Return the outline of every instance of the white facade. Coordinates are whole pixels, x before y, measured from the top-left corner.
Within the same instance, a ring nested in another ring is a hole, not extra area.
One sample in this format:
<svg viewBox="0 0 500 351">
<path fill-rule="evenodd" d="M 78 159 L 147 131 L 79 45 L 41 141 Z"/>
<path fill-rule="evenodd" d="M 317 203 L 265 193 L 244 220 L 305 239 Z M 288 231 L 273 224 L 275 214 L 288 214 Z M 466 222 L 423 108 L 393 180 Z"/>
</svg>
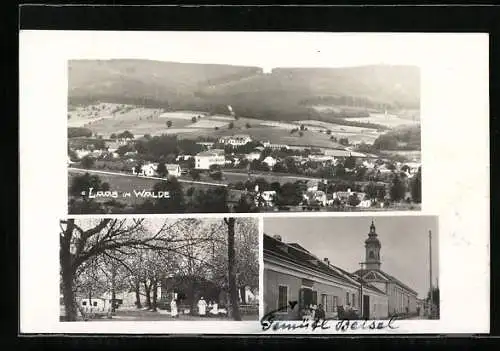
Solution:
<svg viewBox="0 0 500 351">
<path fill-rule="evenodd" d="M 177 164 L 167 164 L 165 165 L 169 176 L 179 177 L 181 174 L 181 167 Z"/>
<path fill-rule="evenodd" d="M 225 157 L 223 153 L 215 152 L 202 152 L 195 156 L 195 169 L 206 170 L 210 169 L 210 166 L 215 165 L 224 166 L 225 164 Z"/>
<path fill-rule="evenodd" d="M 267 156 L 262 162 L 267 164 L 269 167 L 270 168 L 274 167 L 277 162 L 278 161 L 274 158 L 270 156 Z"/>
<path fill-rule="evenodd" d="M 254 152 L 250 153 L 246 155 L 245 154 L 245 158 L 249 161 L 258 160 L 260 158 L 261 154 L 260 152 Z"/>
<path fill-rule="evenodd" d="M 247 135 L 236 135 L 232 136 L 228 136 L 219 138 L 219 143 L 232 145 L 233 146 L 241 146 L 247 144 L 247 143 L 252 141 L 251 137 Z"/>
</svg>

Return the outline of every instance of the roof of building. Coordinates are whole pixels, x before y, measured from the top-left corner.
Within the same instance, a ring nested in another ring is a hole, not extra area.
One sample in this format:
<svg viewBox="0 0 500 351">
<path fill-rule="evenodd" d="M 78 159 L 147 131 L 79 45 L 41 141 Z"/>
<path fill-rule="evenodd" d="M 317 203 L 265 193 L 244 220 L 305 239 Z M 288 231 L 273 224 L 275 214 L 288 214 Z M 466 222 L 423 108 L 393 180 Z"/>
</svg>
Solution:
<svg viewBox="0 0 500 351">
<path fill-rule="evenodd" d="M 264 233 L 264 251 L 267 253 L 286 261 L 310 268 L 333 277 L 342 281 L 352 284 L 353 282 L 326 264 L 326 263 L 314 256 L 298 244 L 287 244 L 272 237 Z"/>
<path fill-rule="evenodd" d="M 167 164 L 165 165 L 167 170 L 176 170 L 181 167 L 177 164 Z"/>
<path fill-rule="evenodd" d="M 212 149 L 214 150 L 207 151 L 203 151 L 197 154 L 196 156 L 207 157 L 219 156 L 223 156 L 224 154 L 224 150 L 218 151 L 220 150 Z"/>
<path fill-rule="evenodd" d="M 347 283 L 353 284 L 362 284 L 361 279 L 342 269 L 329 263 L 328 264 L 315 256 L 302 246 L 296 243 L 285 243 L 274 238 L 264 233 L 264 251 L 281 259 L 313 269 L 341 280 Z M 381 294 L 385 294 L 384 292 L 369 283 L 363 282 L 363 286 Z M 279 247 L 284 247 L 288 250 L 283 250 Z"/>
<path fill-rule="evenodd" d="M 405 289 L 415 294 L 419 294 L 417 292 L 396 278 L 381 270 L 373 269 L 360 269 L 353 273 L 359 276 L 363 276 L 367 274 L 372 271 L 374 271 L 380 274 L 385 278 L 390 281 L 399 285 Z"/>
</svg>

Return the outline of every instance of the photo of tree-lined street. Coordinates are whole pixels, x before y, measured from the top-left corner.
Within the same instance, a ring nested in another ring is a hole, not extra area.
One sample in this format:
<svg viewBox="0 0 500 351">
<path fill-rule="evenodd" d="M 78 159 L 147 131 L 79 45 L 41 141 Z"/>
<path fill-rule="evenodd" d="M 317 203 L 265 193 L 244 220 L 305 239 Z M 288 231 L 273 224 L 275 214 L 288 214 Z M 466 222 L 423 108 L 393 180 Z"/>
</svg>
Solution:
<svg viewBox="0 0 500 351">
<path fill-rule="evenodd" d="M 259 303 L 258 220 L 254 218 L 229 218 L 214 219 L 106 218 L 65 219 L 60 221 L 60 276 L 60 317 L 61 321 L 106 321 L 205 320 L 257 320 Z"/>
<path fill-rule="evenodd" d="M 421 201 L 420 69 L 414 66 L 376 64 L 352 67 L 278 67 L 238 66 L 225 63 L 217 64 L 187 63 L 132 59 L 69 60 L 68 140 L 69 214 L 119 213 L 206 213 L 290 211 L 354 211 L 419 210 Z"/>
</svg>

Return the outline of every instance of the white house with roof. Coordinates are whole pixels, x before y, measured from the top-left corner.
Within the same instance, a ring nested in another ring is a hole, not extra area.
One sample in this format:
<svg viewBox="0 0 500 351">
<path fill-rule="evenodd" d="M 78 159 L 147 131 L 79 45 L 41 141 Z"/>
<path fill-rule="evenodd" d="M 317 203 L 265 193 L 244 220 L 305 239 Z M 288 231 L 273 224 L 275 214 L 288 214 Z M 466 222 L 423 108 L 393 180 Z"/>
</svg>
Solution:
<svg viewBox="0 0 500 351">
<path fill-rule="evenodd" d="M 265 148 L 269 148 L 274 150 L 278 150 L 285 149 L 287 150 L 291 148 L 287 145 L 285 144 L 278 144 L 270 143 L 269 141 L 265 141 L 261 143 Z"/>
<path fill-rule="evenodd" d="M 168 176 L 179 177 L 181 174 L 182 170 L 179 164 L 165 164 L 168 174 Z"/>
<path fill-rule="evenodd" d="M 272 190 L 267 190 L 269 191 L 264 191 L 260 193 L 259 192 L 259 197 L 256 198 L 256 205 L 264 204 L 266 206 L 274 206 L 276 199 L 276 195 L 277 197 L 276 191 Z"/>
<path fill-rule="evenodd" d="M 213 149 L 213 150 L 201 152 L 195 156 L 195 169 L 206 170 L 210 169 L 210 166 L 214 165 L 225 166 L 225 157 L 224 150 Z"/>
<path fill-rule="evenodd" d="M 274 158 L 270 156 L 268 156 L 261 162 L 267 164 L 269 168 L 275 167 L 274 166 L 277 162 L 278 161 Z"/>
<path fill-rule="evenodd" d="M 234 146 L 241 146 L 246 144 L 252 141 L 252 138 L 248 135 L 235 135 L 231 136 L 226 136 L 219 138 L 218 142 L 222 144 L 228 144 Z"/>
<path fill-rule="evenodd" d="M 132 167 L 132 173 L 135 175 L 143 176 L 147 176 L 151 177 L 156 175 L 157 171 L 158 163 L 146 163 L 148 164 L 141 165 L 141 167 L 140 172 L 137 168 L 137 166 Z"/>
<path fill-rule="evenodd" d="M 255 152 L 255 151 L 245 155 L 245 157 L 248 161 L 252 162 L 251 161 L 260 159 L 261 153 L 259 152 Z"/>
</svg>

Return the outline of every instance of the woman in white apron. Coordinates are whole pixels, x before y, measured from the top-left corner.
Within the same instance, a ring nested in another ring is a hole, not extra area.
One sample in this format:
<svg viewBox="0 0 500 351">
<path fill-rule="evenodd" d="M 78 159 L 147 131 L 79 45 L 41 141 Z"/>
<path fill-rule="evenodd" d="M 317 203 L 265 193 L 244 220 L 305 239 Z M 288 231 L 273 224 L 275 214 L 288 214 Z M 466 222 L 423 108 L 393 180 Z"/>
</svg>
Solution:
<svg viewBox="0 0 500 351">
<path fill-rule="evenodd" d="M 205 316 L 206 314 L 206 308 L 207 304 L 203 297 L 201 297 L 198 303 L 198 307 L 199 315 L 201 316 Z"/>
<path fill-rule="evenodd" d="M 171 317 L 177 317 L 178 315 L 177 304 L 175 299 L 173 298 L 170 305 L 171 307 Z"/>
</svg>

